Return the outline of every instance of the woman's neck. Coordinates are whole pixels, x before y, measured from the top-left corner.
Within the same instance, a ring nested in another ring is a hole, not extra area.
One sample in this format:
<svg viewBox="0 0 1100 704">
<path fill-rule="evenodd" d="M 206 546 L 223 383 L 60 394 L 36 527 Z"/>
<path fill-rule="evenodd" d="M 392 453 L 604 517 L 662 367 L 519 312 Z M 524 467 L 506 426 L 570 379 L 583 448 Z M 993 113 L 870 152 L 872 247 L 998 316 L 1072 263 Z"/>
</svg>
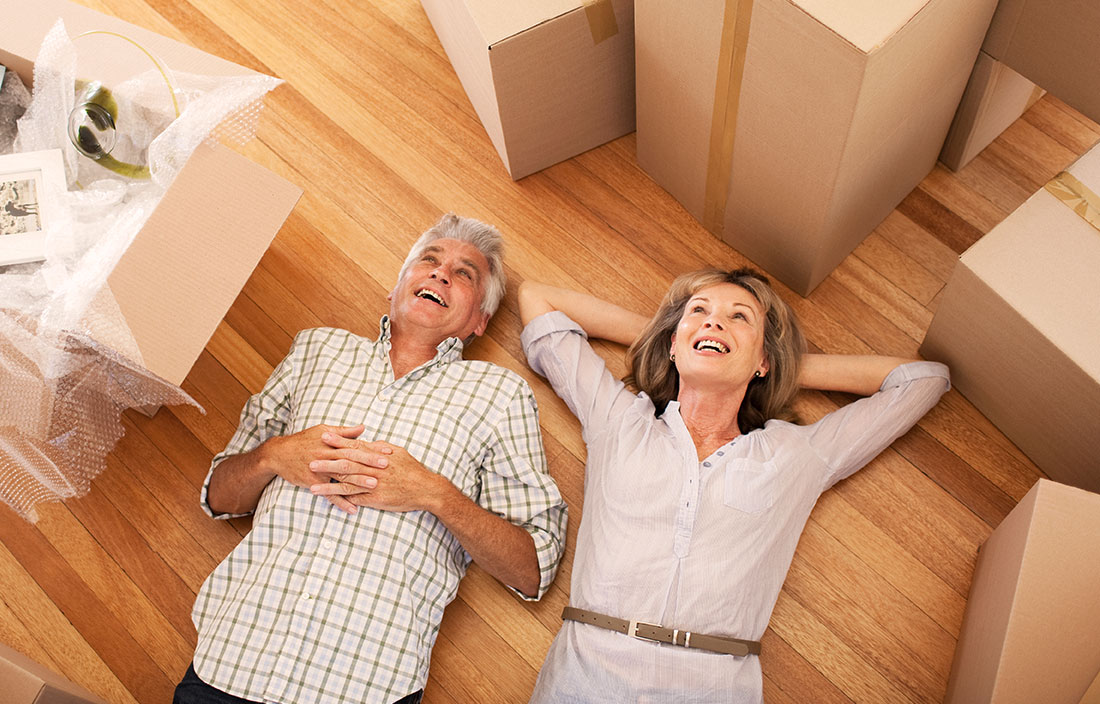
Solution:
<svg viewBox="0 0 1100 704">
<path fill-rule="evenodd" d="M 680 407 L 680 414 L 694 442 L 700 461 L 709 456 L 717 449 L 740 435 L 738 423 L 738 413 L 746 388 L 742 387 L 735 390 L 698 389 L 682 386 L 677 397 Z"/>
</svg>

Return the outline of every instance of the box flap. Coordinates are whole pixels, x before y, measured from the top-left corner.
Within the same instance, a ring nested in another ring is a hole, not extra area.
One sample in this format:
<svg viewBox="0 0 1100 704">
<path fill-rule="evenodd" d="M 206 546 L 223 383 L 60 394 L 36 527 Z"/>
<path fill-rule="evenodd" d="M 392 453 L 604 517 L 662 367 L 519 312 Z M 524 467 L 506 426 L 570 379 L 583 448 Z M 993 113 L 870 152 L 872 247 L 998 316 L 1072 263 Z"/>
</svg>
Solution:
<svg viewBox="0 0 1100 704">
<path fill-rule="evenodd" d="M 863 52 L 870 53 L 882 45 L 915 17 L 932 0 L 893 0 L 889 2 L 872 0 L 790 0 L 795 5 Z"/>
<path fill-rule="evenodd" d="M 177 385 L 182 382 L 301 195 L 302 189 L 225 147 L 199 146 L 107 281 L 139 347 L 146 368 Z"/>
<path fill-rule="evenodd" d="M 1057 345 L 1072 360 L 1094 379 L 1100 380 L 1100 305 L 1100 277 L 1096 274 L 1100 261 L 1100 231 L 1042 188 L 1000 224 L 963 254 L 960 261 L 984 281 L 1046 337 Z M 1094 148 L 1067 170 L 1094 192 L 1100 190 L 1100 148 Z"/>
<path fill-rule="evenodd" d="M 582 7 L 584 3 L 580 0 L 464 0 L 476 24 L 487 47 L 562 15 Z"/>
</svg>

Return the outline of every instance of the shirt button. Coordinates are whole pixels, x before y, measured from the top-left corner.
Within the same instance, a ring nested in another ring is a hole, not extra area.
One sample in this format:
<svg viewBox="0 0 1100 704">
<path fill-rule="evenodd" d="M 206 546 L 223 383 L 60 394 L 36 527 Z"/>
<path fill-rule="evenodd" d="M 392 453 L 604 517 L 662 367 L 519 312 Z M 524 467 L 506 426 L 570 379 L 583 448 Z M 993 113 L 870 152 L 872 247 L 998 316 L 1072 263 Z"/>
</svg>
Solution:
<svg viewBox="0 0 1100 704">
<path fill-rule="evenodd" d="M 718 456 L 722 456 L 724 455 L 724 451 L 718 451 L 717 454 Z"/>
<path fill-rule="evenodd" d="M 710 467 L 711 465 L 712 464 L 708 461 L 703 463 L 704 465 L 704 467 Z"/>
<path fill-rule="evenodd" d="M 301 597 L 302 601 L 308 601 L 312 599 L 312 595 L 308 593 L 303 593 Z"/>
<path fill-rule="evenodd" d="M 332 540 L 326 540 L 322 542 L 322 546 L 323 550 L 331 552 L 335 546 Z"/>
</svg>

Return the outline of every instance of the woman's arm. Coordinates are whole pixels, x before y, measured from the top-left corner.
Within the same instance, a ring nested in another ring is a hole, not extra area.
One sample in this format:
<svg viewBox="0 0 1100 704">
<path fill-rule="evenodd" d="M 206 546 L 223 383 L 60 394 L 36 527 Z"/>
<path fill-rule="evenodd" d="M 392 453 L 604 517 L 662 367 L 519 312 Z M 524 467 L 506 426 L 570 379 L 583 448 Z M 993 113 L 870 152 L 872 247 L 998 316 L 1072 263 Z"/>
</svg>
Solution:
<svg viewBox="0 0 1100 704">
<path fill-rule="evenodd" d="M 563 312 L 579 325 L 589 337 L 599 338 L 626 345 L 633 343 L 648 322 L 648 318 L 584 293 L 527 280 L 520 284 L 518 296 L 521 320 L 525 326 L 541 314 L 556 310 Z"/>
<path fill-rule="evenodd" d="M 915 360 L 897 357 L 889 357 L 870 355 L 844 355 L 804 354 L 802 360 L 799 382 L 803 388 L 845 392 L 868 396 L 878 391 L 886 377 L 898 366 Z"/>
</svg>

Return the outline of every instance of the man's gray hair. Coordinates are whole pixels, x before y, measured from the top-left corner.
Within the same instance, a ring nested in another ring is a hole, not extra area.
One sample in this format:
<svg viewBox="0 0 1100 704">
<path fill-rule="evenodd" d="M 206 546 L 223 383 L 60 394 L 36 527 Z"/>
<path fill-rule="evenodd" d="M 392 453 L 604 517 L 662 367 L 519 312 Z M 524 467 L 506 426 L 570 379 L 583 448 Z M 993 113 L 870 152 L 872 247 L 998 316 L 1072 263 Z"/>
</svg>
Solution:
<svg viewBox="0 0 1100 704">
<path fill-rule="evenodd" d="M 420 257 L 426 247 L 432 242 L 439 239 L 453 239 L 471 244 L 485 257 L 489 266 L 488 276 L 484 286 L 484 294 L 481 304 L 481 311 L 492 316 L 496 311 L 505 292 L 506 284 L 506 276 L 503 266 L 503 254 L 504 246 L 502 234 L 494 227 L 475 219 L 462 217 L 448 212 L 434 225 L 422 234 L 413 245 L 401 268 L 398 279 L 401 280 L 410 266 Z"/>
</svg>

